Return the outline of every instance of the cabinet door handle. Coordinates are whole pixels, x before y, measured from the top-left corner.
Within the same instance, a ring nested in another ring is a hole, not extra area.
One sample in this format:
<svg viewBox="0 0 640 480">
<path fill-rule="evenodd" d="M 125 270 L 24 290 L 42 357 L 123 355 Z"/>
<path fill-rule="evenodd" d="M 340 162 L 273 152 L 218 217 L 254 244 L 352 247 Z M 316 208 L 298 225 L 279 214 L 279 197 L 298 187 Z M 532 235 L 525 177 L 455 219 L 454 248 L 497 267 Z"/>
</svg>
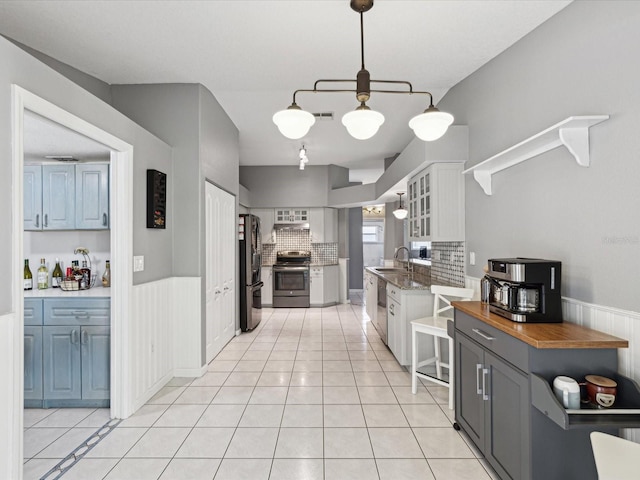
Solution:
<svg viewBox="0 0 640 480">
<path fill-rule="evenodd" d="M 477 392 L 478 396 L 483 394 L 482 388 L 480 384 L 480 373 L 482 369 L 482 364 L 477 364 L 476 367 L 476 382 Z"/>
<path fill-rule="evenodd" d="M 394 316 L 394 309 L 395 305 L 393 304 L 392 303 L 389 307 L 389 311 L 390 315 Z"/>
<path fill-rule="evenodd" d="M 71 332 L 71 343 L 73 344 L 77 344 L 78 342 L 78 333 L 76 329 L 73 329 Z"/>
<path fill-rule="evenodd" d="M 103 226 L 107 226 L 107 220 L 108 218 L 106 213 L 103 213 L 103 223 L 102 221 Z"/>
<path fill-rule="evenodd" d="M 43 226 L 46 227 L 48 227 L 48 214 L 44 214 L 44 222 Z"/>
<path fill-rule="evenodd" d="M 472 331 L 481 337 L 485 339 L 490 341 L 495 340 L 495 337 L 493 337 L 486 333 L 481 330 L 473 328 Z"/>
<path fill-rule="evenodd" d="M 73 314 L 76 318 L 87 318 L 89 317 L 88 312 L 84 311 L 74 311 Z"/>
<path fill-rule="evenodd" d="M 85 345 L 88 343 L 88 333 L 86 330 L 82 330 L 81 337 L 81 343 Z"/>
<path fill-rule="evenodd" d="M 487 392 L 486 385 L 486 381 L 489 371 L 488 369 L 484 368 L 482 371 L 482 390 L 483 400 L 489 400 L 489 396 Z"/>
<path fill-rule="evenodd" d="M 39 227 L 40 225 L 39 226 L 40 220 L 40 214 L 36 214 L 35 223 L 35 227 Z"/>
</svg>

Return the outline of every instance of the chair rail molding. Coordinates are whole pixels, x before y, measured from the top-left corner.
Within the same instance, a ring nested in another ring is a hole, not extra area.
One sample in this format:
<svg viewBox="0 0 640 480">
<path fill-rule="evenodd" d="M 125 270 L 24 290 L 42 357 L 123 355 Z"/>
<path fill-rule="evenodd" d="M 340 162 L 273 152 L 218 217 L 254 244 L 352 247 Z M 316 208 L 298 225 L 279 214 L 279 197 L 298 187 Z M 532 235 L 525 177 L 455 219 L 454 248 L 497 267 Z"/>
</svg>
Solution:
<svg viewBox="0 0 640 480">
<path fill-rule="evenodd" d="M 463 171 L 463 174 L 471 173 L 487 195 L 492 195 L 492 175 L 561 146 L 565 146 L 575 159 L 579 166 L 586 167 L 590 166 L 589 141 L 589 128 L 609 119 L 609 115 L 589 115 L 585 116 L 572 116 L 477 164 Z"/>
</svg>

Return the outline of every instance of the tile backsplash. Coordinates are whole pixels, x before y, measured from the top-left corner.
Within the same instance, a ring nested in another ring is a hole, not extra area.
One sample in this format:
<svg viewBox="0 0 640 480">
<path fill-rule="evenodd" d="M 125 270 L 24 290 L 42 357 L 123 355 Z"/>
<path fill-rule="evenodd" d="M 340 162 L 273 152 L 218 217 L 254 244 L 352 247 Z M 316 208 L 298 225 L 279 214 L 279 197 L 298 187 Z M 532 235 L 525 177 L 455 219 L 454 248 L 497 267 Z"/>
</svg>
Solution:
<svg viewBox="0 0 640 480">
<path fill-rule="evenodd" d="M 432 242 L 431 275 L 432 284 L 439 284 L 463 287 L 465 286 L 465 253 L 464 242 Z"/>
<path fill-rule="evenodd" d="M 312 264 L 319 265 L 330 265 L 338 263 L 338 243 L 311 243 L 310 231 L 286 230 L 276 231 L 276 243 L 262 243 L 262 265 L 273 265 L 276 261 L 276 252 L 282 250 L 311 250 L 311 260 Z"/>
</svg>

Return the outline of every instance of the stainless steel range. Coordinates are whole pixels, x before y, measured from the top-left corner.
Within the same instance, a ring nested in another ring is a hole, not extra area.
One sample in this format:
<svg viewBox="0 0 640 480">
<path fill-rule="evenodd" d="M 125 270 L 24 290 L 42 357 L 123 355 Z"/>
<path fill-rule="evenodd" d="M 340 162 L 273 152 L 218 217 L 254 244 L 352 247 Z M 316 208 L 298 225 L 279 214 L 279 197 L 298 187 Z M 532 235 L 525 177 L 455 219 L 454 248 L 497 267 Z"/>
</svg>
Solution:
<svg viewBox="0 0 640 480">
<path fill-rule="evenodd" d="M 276 264 L 273 265 L 273 308 L 306 308 L 310 307 L 310 284 L 309 279 L 311 256 L 311 252 L 307 250 L 290 250 L 277 252 Z"/>
</svg>

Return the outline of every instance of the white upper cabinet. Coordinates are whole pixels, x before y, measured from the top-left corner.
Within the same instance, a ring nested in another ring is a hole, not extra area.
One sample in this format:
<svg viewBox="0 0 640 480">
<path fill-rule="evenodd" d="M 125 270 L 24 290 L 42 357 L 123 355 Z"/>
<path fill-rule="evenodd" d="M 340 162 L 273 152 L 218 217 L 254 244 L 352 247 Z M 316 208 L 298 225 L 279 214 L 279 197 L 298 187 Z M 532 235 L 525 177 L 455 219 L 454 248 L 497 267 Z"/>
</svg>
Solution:
<svg viewBox="0 0 640 480">
<path fill-rule="evenodd" d="M 433 163 L 408 181 L 407 196 L 409 213 L 408 220 L 409 241 L 465 241 L 464 192 L 464 179 L 462 175 L 463 163 Z"/>
<path fill-rule="evenodd" d="M 275 209 L 275 223 L 298 223 L 309 222 L 309 209 L 295 209 Z"/>
<path fill-rule="evenodd" d="M 338 210 L 331 208 L 313 208 L 309 210 L 309 218 L 311 241 L 313 243 L 334 243 L 338 241 L 337 235 L 338 229 Z"/>
</svg>

